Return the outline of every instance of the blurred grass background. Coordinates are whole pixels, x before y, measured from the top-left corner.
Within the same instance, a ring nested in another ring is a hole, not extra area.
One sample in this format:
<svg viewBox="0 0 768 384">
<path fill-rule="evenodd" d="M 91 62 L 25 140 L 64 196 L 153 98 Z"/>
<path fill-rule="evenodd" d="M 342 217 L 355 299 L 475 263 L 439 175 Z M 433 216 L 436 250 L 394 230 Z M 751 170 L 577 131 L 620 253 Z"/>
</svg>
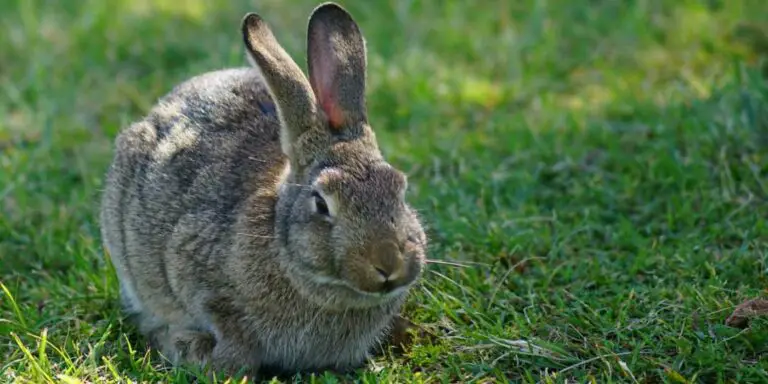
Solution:
<svg viewBox="0 0 768 384">
<path fill-rule="evenodd" d="M 554 0 L 478 1 L 341 1 L 354 16 L 367 38 L 369 53 L 368 92 L 371 119 L 386 157 L 410 174 L 410 198 L 425 217 L 431 239 L 430 257 L 471 266 L 432 265 L 406 308 L 408 316 L 441 335 L 437 342 L 418 345 L 405 356 L 387 355 L 354 376 L 294 377 L 294 381 L 491 382 L 749 382 L 768 381 L 768 320 L 756 319 L 744 330 L 722 324 L 738 302 L 765 294 L 768 253 L 768 8 L 763 0 Z M 0 381 L 21 382 L 125 382 L 188 381 L 186 372 L 167 370 L 144 350 L 142 342 L 120 318 L 114 273 L 103 259 L 96 216 L 102 181 L 117 130 L 143 114 L 176 83 L 201 72 L 246 64 L 238 27 L 244 12 L 261 12 L 289 52 L 303 67 L 306 20 L 316 1 L 90 0 L 7 0 L 0 3 L 0 278 Z"/>
</svg>

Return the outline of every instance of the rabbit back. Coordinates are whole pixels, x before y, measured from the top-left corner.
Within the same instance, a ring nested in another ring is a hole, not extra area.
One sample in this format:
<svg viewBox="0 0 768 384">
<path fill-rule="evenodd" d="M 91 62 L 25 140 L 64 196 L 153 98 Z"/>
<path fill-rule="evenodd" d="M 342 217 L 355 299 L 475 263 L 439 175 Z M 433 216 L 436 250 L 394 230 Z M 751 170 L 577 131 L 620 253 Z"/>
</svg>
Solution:
<svg viewBox="0 0 768 384">
<path fill-rule="evenodd" d="M 126 311 L 139 315 L 153 314 L 139 323 L 145 332 L 169 322 L 187 321 L 188 305 L 178 291 L 189 284 L 183 284 L 182 279 L 195 279 L 190 286 L 203 286 L 226 278 L 217 274 L 219 269 L 209 267 L 218 262 L 215 258 L 237 217 L 237 210 L 256 189 L 271 185 L 286 161 L 279 144 L 279 122 L 274 104 L 258 71 L 249 67 L 211 72 L 189 79 L 164 96 L 143 120 L 131 125 L 118 134 L 114 159 L 107 173 L 101 216 L 103 239 L 121 282 L 121 297 Z M 190 252 L 194 260 L 178 260 L 170 250 L 181 245 L 170 243 L 178 231 L 195 232 L 195 245 L 201 252 Z"/>
</svg>

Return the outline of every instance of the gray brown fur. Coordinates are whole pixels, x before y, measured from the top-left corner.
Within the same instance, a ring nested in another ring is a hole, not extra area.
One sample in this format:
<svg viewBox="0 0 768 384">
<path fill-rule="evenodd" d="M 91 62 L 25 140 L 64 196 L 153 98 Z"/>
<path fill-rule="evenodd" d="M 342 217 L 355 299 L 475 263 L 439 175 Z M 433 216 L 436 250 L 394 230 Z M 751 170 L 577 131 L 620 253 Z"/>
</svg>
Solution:
<svg viewBox="0 0 768 384">
<path fill-rule="evenodd" d="M 214 71 L 187 80 L 161 99 L 146 117 L 123 130 L 116 139 L 116 153 L 107 175 L 101 211 L 102 237 L 118 274 L 124 310 L 136 317 L 141 332 L 173 363 L 209 364 L 219 371 L 257 373 L 261 367 L 288 373 L 324 369 L 345 370 L 361 366 L 374 346 L 382 339 L 424 266 L 426 240 L 420 221 L 404 199 L 407 177 L 386 163 L 379 151 L 365 111 L 365 45 L 357 25 L 343 8 L 329 3 L 316 8 L 309 21 L 308 39 L 309 81 L 277 42 L 263 19 L 252 13 L 243 18 L 242 31 L 247 50 L 256 67 Z"/>
</svg>

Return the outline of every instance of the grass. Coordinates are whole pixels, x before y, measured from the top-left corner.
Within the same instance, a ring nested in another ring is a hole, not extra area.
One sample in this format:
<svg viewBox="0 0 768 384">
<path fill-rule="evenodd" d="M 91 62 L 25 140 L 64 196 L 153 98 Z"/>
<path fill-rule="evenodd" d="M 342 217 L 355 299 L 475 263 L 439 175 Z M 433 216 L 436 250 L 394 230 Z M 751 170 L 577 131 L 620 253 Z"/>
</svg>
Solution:
<svg viewBox="0 0 768 384">
<path fill-rule="evenodd" d="M 386 157 L 410 175 L 410 200 L 423 213 L 431 239 L 430 258 L 464 265 L 432 264 L 408 304 L 406 315 L 439 334 L 437 341 L 419 343 L 404 356 L 386 355 L 352 376 L 295 377 L 296 382 L 508 382 L 768 382 L 768 320 L 756 317 L 745 330 L 726 326 L 724 320 L 740 302 L 766 294 L 768 261 L 768 14 L 763 0 L 636 0 L 615 2 L 598 0 L 424 1 L 343 2 L 359 22 L 368 39 L 370 116 Z M 168 370 L 144 348 L 143 340 L 120 318 L 115 273 L 103 258 L 96 213 L 103 177 L 118 130 L 147 111 L 155 100 L 179 81 L 204 71 L 246 64 L 237 28 L 245 11 L 262 12 L 288 50 L 303 64 L 304 22 L 315 1 L 235 0 L 225 2 L 150 0 L 79 1 L 13 0 L 0 2 L 0 283 L 0 382 L 186 382 L 187 372 Z"/>
</svg>

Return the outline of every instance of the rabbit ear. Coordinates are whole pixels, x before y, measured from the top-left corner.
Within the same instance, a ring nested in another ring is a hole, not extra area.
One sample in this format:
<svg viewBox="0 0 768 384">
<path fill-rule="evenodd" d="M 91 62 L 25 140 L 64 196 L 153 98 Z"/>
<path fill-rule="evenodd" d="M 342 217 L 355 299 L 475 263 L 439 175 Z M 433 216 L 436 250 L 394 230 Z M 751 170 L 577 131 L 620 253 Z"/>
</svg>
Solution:
<svg viewBox="0 0 768 384">
<path fill-rule="evenodd" d="M 289 157 L 293 157 L 291 146 L 301 134 L 315 124 L 317 109 L 317 104 L 308 81 L 298 66 L 277 41 L 265 21 L 258 15 L 254 13 L 248 13 L 243 19 L 241 28 L 246 48 L 251 59 L 261 71 L 276 102 L 278 112 L 282 122 L 281 135 L 281 143 L 283 150 Z"/>
<path fill-rule="evenodd" d="M 357 25 L 349 13 L 338 5 L 333 3 L 326 3 L 317 7 L 310 17 L 308 29 L 308 65 L 310 82 L 320 107 L 324 112 L 332 129 L 340 130 L 348 126 L 367 122 L 365 99 L 366 51 L 364 39 Z"/>
</svg>

